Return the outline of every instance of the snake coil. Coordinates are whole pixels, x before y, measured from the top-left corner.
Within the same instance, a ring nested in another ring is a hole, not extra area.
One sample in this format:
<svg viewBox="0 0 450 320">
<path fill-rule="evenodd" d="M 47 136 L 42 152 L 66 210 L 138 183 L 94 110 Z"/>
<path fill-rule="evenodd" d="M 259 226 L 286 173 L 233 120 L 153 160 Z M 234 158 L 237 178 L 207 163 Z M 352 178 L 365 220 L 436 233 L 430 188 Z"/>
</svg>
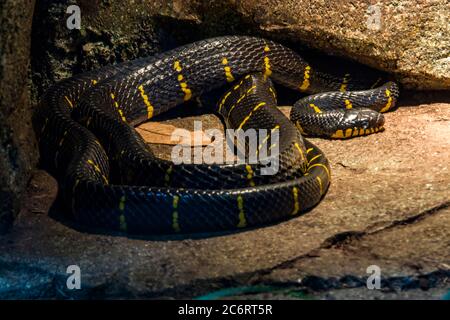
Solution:
<svg viewBox="0 0 450 320">
<path fill-rule="evenodd" d="M 76 221 L 83 226 L 137 234 L 210 232 L 263 225 L 298 215 L 316 205 L 325 193 L 330 183 L 330 168 L 325 155 L 301 135 L 309 135 L 342 138 L 370 134 L 381 130 L 385 119 L 378 113 L 393 109 L 398 95 L 398 86 L 391 81 L 375 89 L 356 91 L 364 89 L 360 83 L 316 71 L 295 52 L 275 42 L 259 38 L 243 36 L 228 36 L 199 41 L 155 56 L 104 68 L 72 77 L 56 84 L 44 94 L 34 118 L 34 127 L 39 141 L 41 161 L 50 172 L 57 177 L 61 194 Z M 230 164 L 224 163 L 176 164 L 155 157 L 149 148 L 133 127 L 210 90 L 230 83 L 228 90 L 219 101 L 216 111 L 230 128 L 246 130 L 253 129 L 265 129 L 269 134 L 260 141 L 256 152 L 276 146 L 279 151 L 274 155 L 267 155 L 266 159 L 279 161 L 278 172 L 273 175 L 260 174 L 264 162 Z M 289 88 L 312 94 L 298 101 L 291 110 L 291 122 L 278 110 L 275 91 L 270 79 Z"/>
</svg>

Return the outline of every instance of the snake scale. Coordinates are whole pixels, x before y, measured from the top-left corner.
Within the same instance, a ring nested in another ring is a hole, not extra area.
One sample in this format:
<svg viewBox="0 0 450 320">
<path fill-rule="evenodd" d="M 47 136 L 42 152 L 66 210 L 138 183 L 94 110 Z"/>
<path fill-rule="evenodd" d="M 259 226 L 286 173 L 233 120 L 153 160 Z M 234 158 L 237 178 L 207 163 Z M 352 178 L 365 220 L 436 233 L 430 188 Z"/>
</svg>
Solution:
<svg viewBox="0 0 450 320">
<path fill-rule="evenodd" d="M 200 41 L 177 48 L 158 55 L 106 67 L 69 78 L 53 85 L 42 97 L 34 118 L 34 126 L 39 142 L 41 163 L 58 179 L 60 194 L 77 224 L 90 228 L 134 234 L 156 234 L 208 232 L 258 226 L 271 223 L 297 215 L 315 206 L 325 194 L 330 182 L 330 167 L 324 154 L 303 136 L 307 135 L 340 138 L 365 135 L 382 130 L 384 119 L 380 113 L 393 109 L 398 95 L 398 87 L 393 81 L 367 91 L 363 83 L 317 71 L 294 51 L 278 43 L 260 38 L 245 36 L 224 36 Z M 272 175 L 262 175 L 263 162 L 230 164 L 226 163 L 178 164 L 155 157 L 148 146 L 135 130 L 135 126 L 206 92 L 226 85 L 228 89 L 216 105 L 216 112 L 222 117 L 228 128 L 247 130 L 252 129 L 266 129 L 269 134 L 260 143 L 258 150 L 273 147 L 276 143 L 279 153 L 265 157 L 277 157 L 279 165 L 277 173 Z M 296 102 L 292 109 L 290 122 L 277 108 L 277 100 L 272 80 L 288 88 L 311 94 Z M 276 129 L 280 139 L 274 140 Z"/>
</svg>

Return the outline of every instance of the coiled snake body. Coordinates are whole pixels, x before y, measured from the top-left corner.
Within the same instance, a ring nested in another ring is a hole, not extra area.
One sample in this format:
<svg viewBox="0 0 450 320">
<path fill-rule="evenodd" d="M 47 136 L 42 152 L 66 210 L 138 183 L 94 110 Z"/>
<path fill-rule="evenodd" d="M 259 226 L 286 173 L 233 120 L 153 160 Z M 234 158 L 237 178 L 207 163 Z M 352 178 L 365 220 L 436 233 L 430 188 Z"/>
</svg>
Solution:
<svg viewBox="0 0 450 320">
<path fill-rule="evenodd" d="M 57 177 L 62 196 L 77 222 L 85 226 L 138 234 L 206 232 L 256 226 L 295 216 L 317 204 L 326 191 L 330 182 L 330 168 L 324 154 L 315 146 L 303 138 L 302 134 L 341 138 L 369 134 L 381 130 L 384 121 L 377 111 L 386 111 L 394 107 L 398 92 L 396 84 L 391 82 L 374 89 L 363 91 L 351 91 L 362 89 L 358 82 L 344 81 L 340 78 L 316 71 L 295 52 L 277 43 L 259 38 L 240 36 L 229 36 L 204 40 L 175 49 L 154 57 L 146 58 L 82 74 L 57 83 L 43 96 L 34 118 L 34 126 L 39 142 L 42 163 Z M 207 91 L 228 84 L 232 85 L 218 103 L 216 111 L 223 117 L 228 127 L 245 130 L 252 129 L 267 129 L 268 135 L 259 145 L 258 150 L 278 144 L 279 169 L 275 175 L 261 175 L 262 162 L 234 164 L 176 164 L 155 157 L 133 127 Z M 276 107 L 277 101 L 270 79 L 289 88 L 314 94 L 298 101 L 292 109 L 290 122 Z M 277 141 L 271 135 L 276 129 L 280 133 Z"/>
</svg>

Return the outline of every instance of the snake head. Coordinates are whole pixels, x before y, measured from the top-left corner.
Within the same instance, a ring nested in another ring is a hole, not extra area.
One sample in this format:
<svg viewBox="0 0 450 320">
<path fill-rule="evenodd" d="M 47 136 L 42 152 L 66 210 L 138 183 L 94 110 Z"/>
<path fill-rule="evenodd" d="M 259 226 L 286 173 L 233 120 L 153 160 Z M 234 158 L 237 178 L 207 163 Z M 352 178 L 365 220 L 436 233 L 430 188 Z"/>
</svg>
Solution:
<svg viewBox="0 0 450 320">
<path fill-rule="evenodd" d="M 340 129 L 344 130 L 348 128 L 371 129 L 381 128 L 384 124 L 384 116 L 380 113 L 376 111 L 366 108 L 360 108 L 354 109 L 346 110 L 341 121 L 339 125 Z"/>
<path fill-rule="evenodd" d="M 343 115 L 338 124 L 335 132 L 330 135 L 331 138 L 347 139 L 352 137 L 366 135 L 378 132 L 383 130 L 384 116 L 376 111 L 371 110 L 366 108 L 359 108 L 357 109 L 351 109 L 343 111 Z"/>
</svg>

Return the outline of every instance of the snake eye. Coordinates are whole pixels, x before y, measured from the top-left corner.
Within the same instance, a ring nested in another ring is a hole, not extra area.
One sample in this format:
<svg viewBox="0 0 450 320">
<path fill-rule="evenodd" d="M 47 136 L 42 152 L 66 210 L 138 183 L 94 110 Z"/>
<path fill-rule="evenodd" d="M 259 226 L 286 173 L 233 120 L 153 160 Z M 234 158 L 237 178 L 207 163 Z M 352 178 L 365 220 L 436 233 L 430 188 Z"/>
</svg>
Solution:
<svg viewBox="0 0 450 320">
<path fill-rule="evenodd" d="M 370 109 L 364 108 L 355 109 L 347 110 L 344 115 L 342 122 L 343 127 L 348 128 L 356 127 L 358 128 L 369 129 L 383 126 L 384 122 L 384 116 L 378 112 Z"/>
</svg>

